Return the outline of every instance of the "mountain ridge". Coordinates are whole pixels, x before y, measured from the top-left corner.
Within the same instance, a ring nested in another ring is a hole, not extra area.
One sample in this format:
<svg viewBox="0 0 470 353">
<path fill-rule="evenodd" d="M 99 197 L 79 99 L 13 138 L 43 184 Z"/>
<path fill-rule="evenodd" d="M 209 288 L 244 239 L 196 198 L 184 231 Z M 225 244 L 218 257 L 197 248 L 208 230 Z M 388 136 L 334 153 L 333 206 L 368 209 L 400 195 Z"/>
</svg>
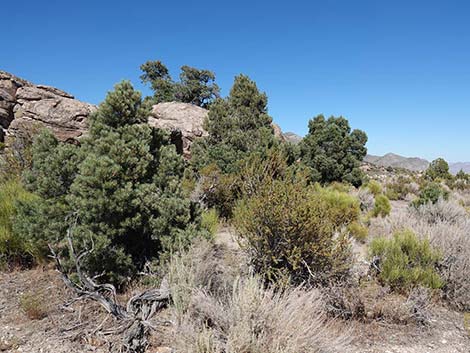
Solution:
<svg viewBox="0 0 470 353">
<path fill-rule="evenodd" d="M 427 169 L 430 163 L 428 160 L 422 158 L 416 157 L 407 157 L 403 156 L 393 153 L 388 153 L 382 156 L 369 154 L 364 158 L 364 162 L 372 164 L 379 166 L 386 167 L 401 168 L 417 172 L 421 172 Z M 461 170 L 467 173 L 470 173 L 470 162 L 457 162 L 455 163 L 449 163 L 449 167 L 451 174 L 455 174 Z"/>
</svg>

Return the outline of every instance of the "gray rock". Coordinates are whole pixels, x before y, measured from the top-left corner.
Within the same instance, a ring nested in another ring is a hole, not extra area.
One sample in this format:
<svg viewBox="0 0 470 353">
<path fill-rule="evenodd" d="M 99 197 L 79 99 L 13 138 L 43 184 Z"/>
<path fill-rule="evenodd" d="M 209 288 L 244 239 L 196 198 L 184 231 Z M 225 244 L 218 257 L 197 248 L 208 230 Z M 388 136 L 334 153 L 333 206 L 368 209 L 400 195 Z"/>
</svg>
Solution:
<svg viewBox="0 0 470 353">
<path fill-rule="evenodd" d="M 208 113 L 207 110 L 192 104 L 175 102 L 167 102 L 158 104 L 153 106 L 151 114 L 148 120 L 150 126 L 168 130 L 172 133 L 172 137 L 178 148 L 186 158 L 190 158 L 190 148 L 194 140 L 198 137 L 206 136 L 207 132 L 204 130 L 203 125 Z"/>
</svg>

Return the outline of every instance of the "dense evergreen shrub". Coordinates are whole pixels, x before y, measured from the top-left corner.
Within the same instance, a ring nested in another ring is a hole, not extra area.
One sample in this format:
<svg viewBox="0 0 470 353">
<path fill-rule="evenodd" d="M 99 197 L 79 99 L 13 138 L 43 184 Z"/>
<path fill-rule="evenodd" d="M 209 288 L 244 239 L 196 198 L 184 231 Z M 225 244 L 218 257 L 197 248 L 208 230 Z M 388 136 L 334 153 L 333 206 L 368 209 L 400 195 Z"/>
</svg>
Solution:
<svg viewBox="0 0 470 353">
<path fill-rule="evenodd" d="M 392 238 L 380 237 L 374 239 L 370 245 L 370 257 L 379 257 L 379 271 L 377 275 L 382 282 L 397 290 L 407 290 L 417 286 L 422 286 L 434 289 L 440 288 L 444 284 L 437 271 L 437 266 L 441 258 L 440 254 L 432 248 L 428 240 L 421 240 L 412 231 L 396 232 Z"/>
<path fill-rule="evenodd" d="M 195 204 L 185 197 L 181 185 L 184 168 L 184 162 L 170 143 L 167 135 L 145 124 L 148 113 L 142 104 L 140 93 L 134 90 L 129 82 L 124 81 L 116 86 L 114 91 L 110 92 L 91 119 L 90 135 L 81 141 L 81 146 L 60 143 L 49 133 L 41 134 L 33 146 L 33 162 L 31 171 L 25 175 L 28 187 L 40 197 L 41 201 L 33 207 L 24 207 L 18 217 L 17 231 L 28 237 L 40 235 L 60 248 L 67 228 L 76 220 L 75 236 L 78 249 L 94 245 L 94 250 L 85 264 L 87 270 L 93 275 L 105 273 L 101 278 L 119 284 L 123 283 L 148 261 L 187 245 L 193 237 L 200 235 L 200 214 Z"/>
</svg>

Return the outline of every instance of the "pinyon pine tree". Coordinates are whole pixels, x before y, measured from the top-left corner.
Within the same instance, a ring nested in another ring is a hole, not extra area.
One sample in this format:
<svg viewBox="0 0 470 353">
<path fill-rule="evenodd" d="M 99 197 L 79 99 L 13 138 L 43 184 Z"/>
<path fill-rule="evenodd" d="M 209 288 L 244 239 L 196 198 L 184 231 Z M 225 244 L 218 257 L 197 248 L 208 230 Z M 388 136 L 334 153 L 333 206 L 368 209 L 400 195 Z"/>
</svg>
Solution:
<svg viewBox="0 0 470 353">
<path fill-rule="evenodd" d="M 34 148 L 40 152 L 35 153 L 29 186 L 32 190 L 40 195 L 46 204 L 32 222 L 23 223 L 24 228 L 43 233 L 46 238 L 52 226 L 57 225 L 54 234 L 59 244 L 70 221 L 76 218 L 77 224 L 75 231 L 77 246 L 91 246 L 92 240 L 95 249 L 85 266 L 93 274 L 105 274 L 102 278 L 120 284 L 142 267 L 146 261 L 158 258 L 160 254 L 187 245 L 191 238 L 199 234 L 199 218 L 196 205 L 184 196 L 180 186 L 184 170 L 183 161 L 165 134 L 144 124 L 148 112 L 143 107 L 140 93 L 136 92 L 128 81 L 117 84 L 114 91 L 110 92 L 91 119 L 90 135 L 82 141 L 81 148 L 59 143 L 49 134 L 39 138 Z M 42 223 L 44 228 L 31 227 L 31 223 L 44 213 L 56 208 L 61 210 Z M 65 169 L 55 168 L 56 164 L 65 162 Z M 66 214 L 75 216 L 66 221 Z M 74 151 L 66 156 L 68 150 Z M 25 213 L 23 219 L 29 219 Z"/>
<path fill-rule="evenodd" d="M 255 82 L 244 75 L 240 75 L 235 78 L 234 84 L 227 98 L 217 100 L 211 105 L 205 127 L 209 135 L 193 144 L 193 163 L 198 169 L 214 163 L 224 172 L 232 172 L 236 170 L 236 162 L 247 156 L 252 152 L 268 148 L 276 143 L 271 124 L 272 120 L 267 111 L 267 95 L 259 91 Z"/>
<path fill-rule="evenodd" d="M 311 170 L 313 180 L 324 183 L 328 183 L 336 181 L 348 182 L 356 186 L 362 185 L 362 174 L 359 168 L 360 164 L 367 152 L 365 145 L 367 141 L 367 135 L 361 130 L 351 130 L 349 123 L 344 117 L 332 117 L 325 119 L 323 115 L 320 115 L 309 121 L 309 132 L 300 143 L 301 159 Z"/>
<path fill-rule="evenodd" d="M 212 71 L 185 66 L 181 66 L 180 81 L 175 83 L 172 79 L 168 69 L 161 61 L 148 61 L 140 67 L 143 73 L 141 79 L 143 83 L 149 83 L 154 92 L 154 96 L 149 98 L 152 104 L 175 101 L 192 104 L 206 108 L 219 96 L 220 89 L 215 82 L 215 75 Z"/>
</svg>

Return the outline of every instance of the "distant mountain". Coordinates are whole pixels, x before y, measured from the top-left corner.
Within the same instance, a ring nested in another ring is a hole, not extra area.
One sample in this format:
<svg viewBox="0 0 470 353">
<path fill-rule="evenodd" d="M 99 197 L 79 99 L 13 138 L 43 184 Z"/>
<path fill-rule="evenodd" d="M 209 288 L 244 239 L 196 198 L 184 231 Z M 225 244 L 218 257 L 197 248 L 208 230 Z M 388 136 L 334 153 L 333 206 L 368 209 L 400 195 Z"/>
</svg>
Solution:
<svg viewBox="0 0 470 353">
<path fill-rule="evenodd" d="M 456 163 L 450 163 L 449 165 L 451 173 L 455 175 L 457 173 L 461 170 L 462 170 L 466 173 L 470 173 L 470 162 L 458 162 Z"/>
<path fill-rule="evenodd" d="M 379 166 L 386 167 L 401 168 L 413 171 L 423 171 L 427 169 L 429 165 L 428 161 L 424 159 L 415 157 L 404 157 L 393 153 L 389 153 L 383 156 L 368 155 L 364 158 L 364 162 L 370 163 Z M 450 172 L 454 175 L 461 170 L 467 173 L 470 173 L 470 162 L 460 162 L 456 163 L 449 163 Z"/>
<path fill-rule="evenodd" d="M 363 161 L 380 166 L 386 167 L 401 168 L 413 171 L 423 171 L 428 168 L 429 163 L 427 160 L 415 157 L 405 157 L 392 153 L 388 153 L 387 155 L 381 156 L 367 155 Z"/>
<path fill-rule="evenodd" d="M 292 132 L 286 132 L 284 133 L 283 134 L 284 138 L 289 142 L 295 144 L 299 143 L 302 139 L 302 137 Z"/>
</svg>

